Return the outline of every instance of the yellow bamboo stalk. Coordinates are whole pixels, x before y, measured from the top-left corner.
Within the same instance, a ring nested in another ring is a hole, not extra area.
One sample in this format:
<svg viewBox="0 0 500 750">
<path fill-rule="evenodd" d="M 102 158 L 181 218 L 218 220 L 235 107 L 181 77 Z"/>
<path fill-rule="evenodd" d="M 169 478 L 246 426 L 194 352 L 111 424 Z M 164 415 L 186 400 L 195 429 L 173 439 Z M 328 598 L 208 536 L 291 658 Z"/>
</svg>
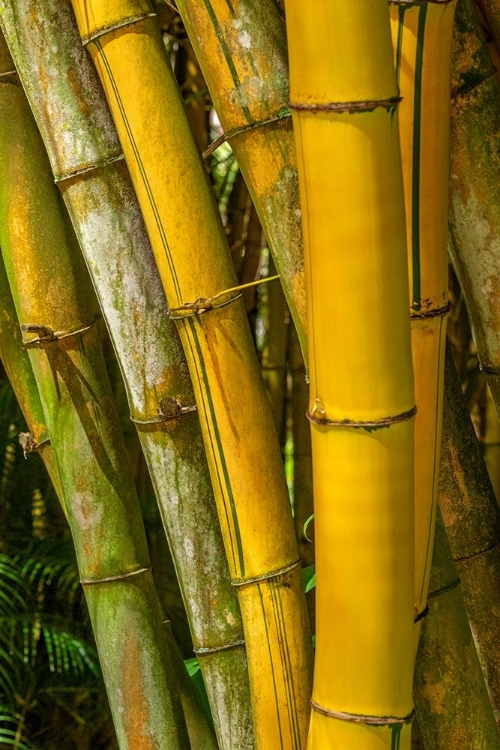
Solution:
<svg viewBox="0 0 500 750">
<path fill-rule="evenodd" d="M 150 4 L 144 0 L 72 0 L 80 30 L 102 80 L 143 213 L 170 308 L 171 317 L 176 320 L 192 377 L 233 584 L 237 587 L 245 629 L 257 747 L 296 750 L 304 746 L 307 728 L 311 645 L 304 597 L 301 591 L 298 554 L 278 442 L 244 311 L 235 288 L 237 281 L 209 182 L 192 136 Z"/>
<path fill-rule="evenodd" d="M 426 609 L 432 557 L 437 501 L 442 424 L 444 377 L 444 353 L 446 338 L 446 316 L 449 310 L 447 236 L 450 126 L 451 50 L 455 0 L 391 0 L 390 7 L 396 74 L 402 100 L 399 109 L 399 116 L 407 227 L 408 262 L 410 278 L 410 312 L 417 412 L 415 424 L 415 652 L 421 627 L 421 619 Z"/>
<path fill-rule="evenodd" d="M 394 72 L 388 8 L 384 0 L 361 0 L 302 3 L 298 0 L 286 0 L 291 80 L 291 93 L 298 162 L 304 236 L 310 361 L 310 409 L 312 433 L 317 585 L 316 657 L 309 750 L 410 748 L 412 708 L 414 551 L 413 466 L 413 433 L 414 397 L 411 358 L 404 205 L 397 117 L 398 94 Z"/>
</svg>

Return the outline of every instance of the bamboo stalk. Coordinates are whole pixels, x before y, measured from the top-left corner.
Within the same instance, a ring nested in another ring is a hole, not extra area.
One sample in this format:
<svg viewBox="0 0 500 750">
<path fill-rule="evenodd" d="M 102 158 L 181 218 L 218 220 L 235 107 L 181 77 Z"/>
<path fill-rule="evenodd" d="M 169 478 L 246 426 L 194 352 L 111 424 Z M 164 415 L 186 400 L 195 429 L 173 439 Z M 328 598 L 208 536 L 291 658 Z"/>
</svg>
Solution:
<svg viewBox="0 0 500 750">
<path fill-rule="evenodd" d="M 151 8 L 146 1 L 108 3 L 83 1 L 73 3 L 79 26 L 105 88 L 150 237 L 172 316 L 176 321 L 191 372 L 231 575 L 238 594 L 245 630 L 257 748 L 301 748 L 307 730 L 311 644 L 304 596 L 301 590 L 298 555 L 279 448 L 242 302 L 236 299 L 236 279 L 208 179 L 195 146 Z"/>
<path fill-rule="evenodd" d="M 31 2 L 2 2 L 0 18 L 45 141 L 52 167 L 77 232 L 123 372 L 132 419 L 136 425 L 153 483 L 179 578 L 196 652 L 199 656 L 221 750 L 250 750 L 253 746 L 252 719 L 241 617 L 224 556 L 220 554 L 222 540 L 197 415 L 190 412 L 195 402 L 187 368 L 174 325 L 168 319 L 166 301 L 136 199 L 95 70 L 82 47 L 69 1 L 41 0 L 34 9 Z M 68 134 L 66 140 L 59 137 L 62 129 Z M 40 87 L 40 80 L 50 83 Z"/>
<path fill-rule="evenodd" d="M 86 304 L 86 276 L 74 236 L 54 187 L 47 158 L 23 92 L 16 79 L 13 63 L 2 39 L 0 101 L 0 148 L 1 214 L 0 239 L 8 277 L 38 386 L 59 471 L 79 566 L 101 663 L 118 740 L 122 748 L 156 748 L 165 741 L 174 749 L 190 747 L 179 700 L 172 688 L 173 671 L 166 641 L 162 636 L 161 614 L 152 581 L 145 534 L 94 323 Z"/>
<path fill-rule="evenodd" d="M 484 435 L 482 438 L 482 448 L 484 460 L 496 498 L 500 498 L 500 421 L 489 389 L 486 389 L 486 413 L 485 417 L 486 427 Z"/>
<path fill-rule="evenodd" d="M 285 28 L 273 0 L 239 0 L 229 3 L 219 0 L 179 0 L 178 7 L 203 72 L 227 140 L 231 145 L 250 191 L 278 270 L 291 314 L 297 328 L 302 349 L 307 361 L 306 322 L 306 307 L 296 159 L 288 100 L 288 80 Z"/>
<path fill-rule="evenodd" d="M 494 66 L 485 41 L 469 0 L 461 0 L 458 8 L 454 48 L 450 213 L 450 225 L 452 240 L 450 247 L 453 262 L 466 302 L 481 367 L 484 371 L 498 412 L 500 405 L 500 311 L 496 291 L 500 282 L 500 255 L 498 251 L 500 239 L 500 164 L 498 158 L 500 147 L 500 93 Z"/>
<path fill-rule="evenodd" d="M 417 412 L 415 424 L 415 652 L 417 647 L 422 615 L 426 608 L 431 566 L 437 499 L 441 443 L 446 329 L 446 316 L 449 310 L 447 236 L 450 124 L 451 58 L 453 21 L 456 2 L 448 0 L 391 0 L 390 7 L 396 74 L 402 100 L 399 109 L 399 118 L 407 224 L 411 330 Z"/>
<path fill-rule="evenodd" d="M 500 594 L 500 512 L 463 397 L 461 388 L 451 356 L 447 356 L 444 420 L 444 433 L 439 500 L 457 570 L 462 581 L 463 593 L 480 660 L 497 722 L 500 727 L 500 661 L 498 653 L 498 644 L 500 637 L 500 613 L 498 609 Z"/>
<path fill-rule="evenodd" d="M 52 448 L 40 397 L 27 350 L 24 348 L 18 320 L 3 261 L 0 256 L 0 357 L 29 429 L 29 434 L 22 437 L 25 457 L 36 451 L 40 456 L 44 463 L 65 515 L 66 510 L 58 472 Z"/>
<path fill-rule="evenodd" d="M 316 595 L 316 658 L 309 749 L 409 748 L 411 739 L 413 653 L 414 528 L 413 489 L 413 429 L 414 401 L 408 309 L 408 280 L 403 189 L 398 133 L 397 96 L 387 4 L 382 0 L 356 0 L 352 2 L 308 3 L 286 0 L 291 79 L 291 98 L 299 168 L 307 286 L 310 362 L 310 418 L 312 431 L 317 586 Z"/>
<path fill-rule="evenodd" d="M 500 746 L 500 740 L 468 620 L 463 596 L 464 592 L 455 568 L 441 515 L 438 511 L 429 598 L 429 613 L 424 622 L 419 647 L 415 676 L 415 703 L 421 744 L 424 750 L 497 750 Z"/>
</svg>

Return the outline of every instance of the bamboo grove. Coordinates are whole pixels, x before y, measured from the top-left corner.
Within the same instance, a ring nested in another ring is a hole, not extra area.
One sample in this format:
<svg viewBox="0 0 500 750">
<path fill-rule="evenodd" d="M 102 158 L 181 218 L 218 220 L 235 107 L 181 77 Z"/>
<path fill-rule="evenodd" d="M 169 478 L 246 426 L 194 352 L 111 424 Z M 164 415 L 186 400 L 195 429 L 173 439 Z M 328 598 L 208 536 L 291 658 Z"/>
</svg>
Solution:
<svg viewBox="0 0 500 750">
<path fill-rule="evenodd" d="M 123 750 L 500 750 L 500 513 L 495 488 L 500 486 L 499 426 L 500 328 L 500 93 L 495 61 L 500 60 L 500 0 L 314 0 L 35 0 L 0 0 L 0 358 L 30 430 L 21 436 L 27 471 L 43 460 L 67 522 L 102 670 L 117 746 Z M 30 702 L 20 697 L 7 731 L 7 681 L 0 665 L 0 746 L 44 749 L 27 735 Z M 145 531 L 145 508 L 148 492 L 159 512 L 156 547 Z M 203 678 L 202 700 L 183 662 Z"/>
</svg>

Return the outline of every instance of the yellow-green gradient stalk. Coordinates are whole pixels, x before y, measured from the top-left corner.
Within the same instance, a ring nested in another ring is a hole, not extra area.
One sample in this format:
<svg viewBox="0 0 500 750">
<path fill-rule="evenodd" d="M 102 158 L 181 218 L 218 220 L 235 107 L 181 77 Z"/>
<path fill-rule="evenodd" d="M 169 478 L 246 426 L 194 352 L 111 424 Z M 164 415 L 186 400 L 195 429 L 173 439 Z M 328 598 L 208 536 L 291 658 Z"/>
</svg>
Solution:
<svg viewBox="0 0 500 750">
<path fill-rule="evenodd" d="M 384 0 L 363 0 L 301 3 L 297 0 L 286 0 L 291 80 L 291 99 L 298 158 L 305 251 L 310 379 L 310 416 L 312 436 L 317 586 L 316 629 L 316 657 L 309 750 L 377 750 L 410 748 L 412 704 L 414 552 L 413 463 L 414 394 L 411 355 L 404 203 L 397 114 L 398 94 L 393 63 L 388 7 Z"/>
<path fill-rule="evenodd" d="M 391 0 L 390 9 L 396 76 L 402 100 L 399 107 L 400 134 L 406 208 L 412 350 L 414 369 L 417 412 L 415 424 L 415 650 L 417 645 L 421 619 L 426 608 L 432 556 L 440 460 L 444 371 L 444 352 L 446 337 L 446 316 L 449 308 L 447 291 L 448 287 L 447 231 L 449 178 L 451 50 L 455 1 Z"/>
<path fill-rule="evenodd" d="M 304 596 L 301 590 L 298 554 L 279 446 L 242 302 L 232 290 L 238 283 L 204 165 L 195 146 L 151 6 L 144 0 L 74 0 L 73 5 L 82 35 L 101 77 L 139 200 L 173 319 L 177 321 L 193 382 L 232 580 L 239 597 L 246 640 L 257 748 L 302 749 L 307 731 L 311 643 Z"/>
</svg>

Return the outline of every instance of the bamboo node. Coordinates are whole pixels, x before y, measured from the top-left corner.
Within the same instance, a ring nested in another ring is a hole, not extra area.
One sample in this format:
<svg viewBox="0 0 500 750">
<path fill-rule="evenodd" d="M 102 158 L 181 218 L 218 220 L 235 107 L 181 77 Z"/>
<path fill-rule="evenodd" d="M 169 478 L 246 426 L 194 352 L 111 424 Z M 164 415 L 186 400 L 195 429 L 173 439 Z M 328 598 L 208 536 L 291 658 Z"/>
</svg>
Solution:
<svg viewBox="0 0 500 750">
<path fill-rule="evenodd" d="M 203 159 L 205 160 L 211 156 L 222 144 L 243 133 L 248 132 L 260 127 L 289 118 L 291 114 L 289 107 L 283 107 L 276 115 L 261 120 L 255 121 L 247 125 L 235 128 L 223 134 L 212 142 L 203 153 Z"/>
<path fill-rule="evenodd" d="M 483 372 L 487 375 L 500 375 L 500 368 L 492 366 L 483 365 L 479 364 L 479 368 L 481 372 Z"/>
<path fill-rule="evenodd" d="M 130 414 L 130 418 L 132 422 L 142 425 L 153 424 L 157 424 L 174 420 L 187 413 L 191 413 L 197 410 L 196 404 L 188 406 L 182 406 L 180 401 L 173 397 L 165 397 L 160 401 L 156 417 L 142 418 L 136 417 Z"/>
<path fill-rule="evenodd" d="M 233 641 L 219 646 L 211 647 L 202 647 L 193 649 L 194 653 L 198 656 L 208 655 L 228 650 L 245 645 L 245 640 L 243 636 Z"/>
<path fill-rule="evenodd" d="M 414 320 L 428 319 L 436 317 L 442 317 L 446 316 L 449 312 L 451 308 L 451 304 L 449 302 L 444 305 L 438 308 L 434 308 L 429 310 L 420 312 L 412 309 L 410 312 L 411 319 Z"/>
<path fill-rule="evenodd" d="M 156 13 L 152 12 L 148 12 L 148 13 L 132 16 L 122 19 L 116 23 L 100 28 L 85 36 L 82 36 L 82 44 L 84 47 L 103 36 L 109 33 L 134 24 L 152 17 L 156 17 Z"/>
<path fill-rule="evenodd" d="M 132 577 L 145 573 L 149 572 L 151 570 L 151 566 L 146 567 L 142 567 L 132 571 L 130 571 L 112 576 L 105 577 L 97 579 L 80 579 L 81 586 L 88 586 L 111 582 L 120 581 Z"/>
<path fill-rule="evenodd" d="M 94 171 L 101 168 L 104 168 L 118 161 L 124 160 L 124 155 L 121 153 L 119 154 L 95 163 L 80 167 L 72 171 L 55 176 L 54 179 L 55 184 L 59 185 L 74 178 Z"/>
<path fill-rule="evenodd" d="M 28 432 L 23 432 L 18 435 L 19 442 L 23 450 L 23 454 L 25 459 L 27 459 L 29 454 L 38 451 L 40 447 L 50 443 L 50 438 L 46 438 L 46 439 L 37 443 L 33 437 L 32 433 Z"/>
<path fill-rule="evenodd" d="M 252 584 L 253 583 L 257 583 L 281 576 L 292 570 L 300 565 L 300 560 L 297 560 L 292 563 L 282 568 L 256 576 L 234 579 L 231 582 L 234 587 L 238 587 Z"/>
<path fill-rule="evenodd" d="M 348 112 L 368 112 L 378 108 L 394 109 L 403 98 L 399 96 L 386 99 L 344 102 L 325 102 L 317 103 L 295 102 L 290 102 L 289 106 L 291 110 L 311 112 L 315 114 L 319 112 L 335 112 L 339 113 Z"/>
<path fill-rule="evenodd" d="M 345 721 L 357 723 L 362 723 L 377 726 L 408 724 L 412 721 L 415 711 L 413 710 L 404 717 L 384 716 L 376 716 L 356 714 L 333 710 L 320 705 L 311 698 L 311 705 L 313 710 L 328 717 Z"/>
<path fill-rule="evenodd" d="M 24 346 L 28 347 L 34 345 L 41 345 L 49 343 L 53 343 L 63 339 L 81 335 L 88 331 L 97 321 L 99 316 L 96 315 L 93 321 L 88 325 L 72 331 L 54 331 L 50 326 L 46 326 L 39 324 L 25 324 L 21 325 L 22 332 L 39 334 L 33 338 L 23 342 Z"/>
<path fill-rule="evenodd" d="M 376 429 L 387 428 L 394 424 L 409 420 L 413 418 L 417 411 L 416 405 L 411 409 L 403 413 L 392 416 L 385 417 L 377 420 L 365 421 L 358 421 L 346 419 L 340 420 L 327 419 L 324 407 L 320 400 L 316 399 L 312 409 L 306 412 L 306 416 L 309 421 L 320 426 L 333 427 L 349 427 L 363 429 L 370 431 Z"/>
<path fill-rule="evenodd" d="M 278 279 L 280 279 L 280 274 L 273 276 L 264 278 L 228 289 L 218 293 L 208 298 L 204 298 L 200 297 L 192 303 L 185 303 L 178 307 L 169 309 L 167 314 L 173 320 L 182 320 L 189 317 L 198 316 L 211 310 L 224 307 L 239 299 L 242 295 L 242 290 Z"/>
</svg>

